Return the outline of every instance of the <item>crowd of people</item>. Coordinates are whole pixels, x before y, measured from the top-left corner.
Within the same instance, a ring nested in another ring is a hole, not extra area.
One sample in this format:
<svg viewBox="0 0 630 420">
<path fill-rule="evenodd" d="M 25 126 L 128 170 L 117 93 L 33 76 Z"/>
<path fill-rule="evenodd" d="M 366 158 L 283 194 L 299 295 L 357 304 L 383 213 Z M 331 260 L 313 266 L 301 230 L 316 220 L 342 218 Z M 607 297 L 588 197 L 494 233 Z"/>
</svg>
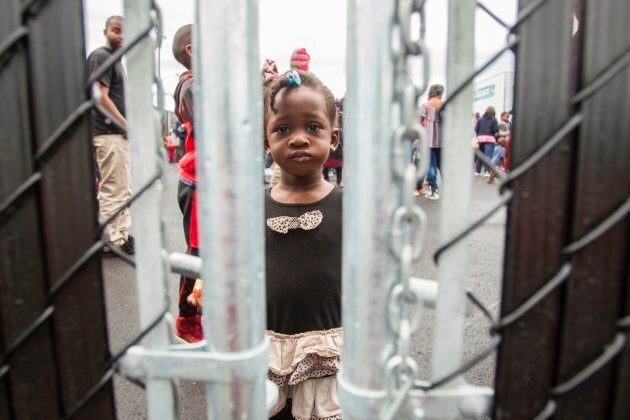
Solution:
<svg viewBox="0 0 630 420">
<path fill-rule="evenodd" d="M 423 157 L 430 161 L 425 179 L 418 181 L 414 195 L 419 196 L 423 195 L 429 200 L 439 200 L 439 190 L 437 182 L 437 175 L 441 173 L 441 151 L 444 127 L 441 112 L 443 103 L 444 87 L 436 83 L 429 88 L 428 100 L 420 106 L 419 115 L 420 122 L 425 129 L 429 148 L 429 156 Z M 508 171 L 509 157 L 509 146 L 511 141 L 512 123 L 512 113 L 507 111 L 502 112 L 498 122 L 495 116 L 496 112 L 493 106 L 488 106 L 482 116 L 478 113 L 474 113 L 472 124 L 474 134 L 471 143 L 472 147 L 480 150 L 491 163 L 496 168 L 504 173 Z M 476 176 L 481 176 L 483 166 L 483 174 L 487 179 L 487 183 L 492 184 L 496 176 L 496 170 L 475 156 L 473 163 Z M 417 166 L 422 158 L 420 139 L 416 139 L 411 146 L 411 163 Z"/>
<path fill-rule="evenodd" d="M 292 54 L 288 71 L 280 73 L 276 61 L 266 59 L 261 74 L 264 120 L 262 144 L 273 173 L 264 196 L 265 229 L 267 333 L 271 344 L 268 378 L 278 385 L 281 398 L 268 414 L 275 419 L 341 419 L 341 409 L 337 392 L 336 373 L 340 370 L 343 342 L 341 323 L 341 273 L 343 133 L 343 99 L 335 99 L 331 91 L 310 69 L 310 56 L 305 48 L 297 48 Z M 119 60 L 98 77 L 99 101 L 106 112 L 95 110 L 93 114 L 93 141 L 99 176 L 99 218 L 108 221 L 106 255 L 115 247 L 130 255 L 135 251 L 128 208 L 119 212 L 131 195 L 128 142 L 125 133 L 124 70 Z M 169 161 L 178 163 L 180 171 L 177 196 L 188 254 L 199 255 L 196 164 L 192 25 L 185 25 L 175 33 L 172 44 L 173 57 L 184 67 L 174 94 L 177 123 L 166 138 Z M 420 122 L 425 127 L 430 149 L 430 156 L 423 156 L 416 140 L 412 146 L 412 163 L 417 164 L 422 159 L 430 160 L 425 185 L 419 180 L 415 193 L 431 200 L 439 199 L 438 175 L 441 167 L 443 85 L 432 85 L 429 90 L 429 99 L 419 107 Z M 199 279 L 181 276 L 178 297 L 178 313 L 174 327 L 175 333 L 185 342 L 193 343 L 204 339 L 201 302 L 202 284 Z M 496 121 L 492 107 L 474 122 L 475 143 L 493 163 L 507 165 L 510 130 L 509 113 L 502 114 L 500 124 Z M 124 18 L 114 15 L 107 20 L 104 31 L 106 45 L 89 55 L 87 62 L 91 76 L 122 46 Z M 489 183 L 494 179 L 492 168 L 485 166 Z M 335 172 L 336 186 L 328 182 L 331 172 Z M 479 176 L 483 163 L 479 161 L 474 164 Z"/>
<path fill-rule="evenodd" d="M 473 125 L 475 133 L 473 140 L 473 147 L 478 148 L 491 162 L 495 167 L 500 168 L 503 172 L 507 172 L 509 144 L 511 140 L 511 113 L 506 111 L 502 112 L 500 116 L 500 123 L 495 119 L 496 112 L 493 106 L 488 106 L 481 118 L 477 114 L 473 120 Z M 493 184 L 496 173 L 489 165 L 482 163 L 480 159 L 475 159 L 475 176 L 481 176 L 482 165 L 488 183 Z"/>
</svg>

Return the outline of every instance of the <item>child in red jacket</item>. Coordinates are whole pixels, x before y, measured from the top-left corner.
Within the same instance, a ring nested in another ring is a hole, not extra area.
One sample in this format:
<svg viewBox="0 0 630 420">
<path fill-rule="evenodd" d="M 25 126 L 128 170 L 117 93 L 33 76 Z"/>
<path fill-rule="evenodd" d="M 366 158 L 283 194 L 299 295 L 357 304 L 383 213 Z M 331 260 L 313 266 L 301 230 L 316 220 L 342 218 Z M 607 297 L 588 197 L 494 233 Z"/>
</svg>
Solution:
<svg viewBox="0 0 630 420">
<path fill-rule="evenodd" d="M 197 256 L 199 248 L 197 211 L 196 172 L 196 155 L 194 133 L 194 110 L 193 93 L 192 50 L 191 38 L 192 24 L 181 27 L 175 34 L 172 48 L 175 59 L 186 67 L 187 71 L 181 75 L 174 96 L 176 106 L 175 113 L 187 131 L 185 142 L 185 153 L 178 163 L 181 169 L 178 190 L 178 202 L 183 215 L 183 224 L 187 247 L 186 253 Z M 196 306 L 191 305 L 187 300 L 188 296 L 192 294 L 196 279 L 181 276 L 178 301 L 179 315 L 175 322 L 175 329 L 178 336 L 189 343 L 197 342 L 203 339 L 201 317 Z"/>
</svg>

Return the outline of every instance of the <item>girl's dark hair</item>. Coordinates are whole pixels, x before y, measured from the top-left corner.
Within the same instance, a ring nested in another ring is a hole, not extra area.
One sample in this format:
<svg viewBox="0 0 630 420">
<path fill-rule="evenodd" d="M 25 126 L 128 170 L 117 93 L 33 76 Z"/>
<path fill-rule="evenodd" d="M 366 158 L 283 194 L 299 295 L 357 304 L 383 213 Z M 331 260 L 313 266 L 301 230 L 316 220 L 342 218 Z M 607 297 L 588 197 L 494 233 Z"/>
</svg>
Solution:
<svg viewBox="0 0 630 420">
<path fill-rule="evenodd" d="M 335 98 L 330 90 L 316 75 L 311 72 L 307 72 L 299 70 L 295 70 L 301 78 L 301 85 L 291 85 L 289 79 L 286 74 L 282 75 L 276 79 L 271 80 L 270 82 L 263 85 L 264 105 L 264 119 L 265 127 L 267 122 L 270 111 L 277 112 L 275 108 L 275 100 L 278 93 L 284 88 L 291 89 L 301 86 L 306 86 L 311 88 L 318 92 L 323 96 L 325 103 L 328 117 L 332 125 L 335 125 L 336 115 L 336 109 Z"/>
<path fill-rule="evenodd" d="M 484 113 L 484 117 L 495 117 L 496 113 L 494 107 L 490 106 L 488 106 L 485 111 Z"/>
</svg>

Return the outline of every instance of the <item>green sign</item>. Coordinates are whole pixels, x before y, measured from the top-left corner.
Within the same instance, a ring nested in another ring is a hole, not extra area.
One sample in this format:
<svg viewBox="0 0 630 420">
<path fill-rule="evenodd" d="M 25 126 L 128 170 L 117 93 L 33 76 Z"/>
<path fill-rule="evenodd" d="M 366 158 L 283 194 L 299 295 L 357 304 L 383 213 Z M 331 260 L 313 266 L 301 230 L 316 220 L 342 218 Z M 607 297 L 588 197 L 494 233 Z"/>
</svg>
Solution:
<svg viewBox="0 0 630 420">
<path fill-rule="evenodd" d="M 494 84 L 480 88 L 475 91 L 474 98 L 475 101 L 486 98 L 493 97 L 495 92 L 495 84 Z"/>
</svg>

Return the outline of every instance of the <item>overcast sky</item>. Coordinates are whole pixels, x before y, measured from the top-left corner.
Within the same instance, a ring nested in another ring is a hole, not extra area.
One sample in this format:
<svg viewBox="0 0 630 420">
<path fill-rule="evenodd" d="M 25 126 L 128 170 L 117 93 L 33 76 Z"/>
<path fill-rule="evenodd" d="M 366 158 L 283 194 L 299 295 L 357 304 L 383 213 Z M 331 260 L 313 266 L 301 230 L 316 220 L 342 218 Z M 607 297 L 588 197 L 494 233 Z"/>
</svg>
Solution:
<svg viewBox="0 0 630 420">
<path fill-rule="evenodd" d="M 337 98 L 345 94 L 346 4 L 344 0 L 259 0 L 261 68 L 264 58 L 274 58 L 278 63 L 280 71 L 287 70 L 291 53 L 295 48 L 305 47 L 311 56 L 311 68 L 331 89 Z M 194 21 L 194 0 L 180 0 L 176 1 L 158 0 L 164 20 L 164 35 L 161 71 L 165 90 L 169 95 L 174 91 L 178 75 L 185 69 L 172 58 L 171 47 L 172 37 L 177 29 L 183 25 Z M 430 83 L 445 83 L 445 71 L 447 35 L 447 0 L 427 0 L 427 28 L 426 39 L 431 55 L 431 70 Z M 104 44 L 103 28 L 105 20 L 112 15 L 124 15 L 123 0 L 85 0 L 86 44 L 87 53 Z M 476 22 L 476 65 L 481 64 L 506 43 L 507 31 L 481 11 L 477 11 Z M 514 22 L 516 15 L 516 0 L 485 0 L 482 2 L 508 23 Z M 486 71 L 484 75 L 493 75 L 500 72 L 513 70 L 513 58 L 511 53 L 506 53 L 496 64 Z"/>
</svg>

